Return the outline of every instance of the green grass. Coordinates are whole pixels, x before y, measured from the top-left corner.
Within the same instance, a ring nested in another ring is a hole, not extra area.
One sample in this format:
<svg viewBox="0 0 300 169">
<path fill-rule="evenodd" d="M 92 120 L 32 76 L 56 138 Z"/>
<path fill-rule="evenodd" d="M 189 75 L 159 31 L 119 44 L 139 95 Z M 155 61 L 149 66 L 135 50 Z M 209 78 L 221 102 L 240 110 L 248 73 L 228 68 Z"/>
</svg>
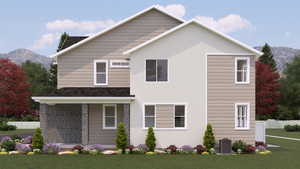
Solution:
<svg viewBox="0 0 300 169">
<path fill-rule="evenodd" d="M 270 149 L 273 153 L 270 155 L 235 155 L 213 156 L 189 155 L 156 155 L 152 156 L 140 155 L 116 155 L 108 156 L 100 155 L 96 156 L 86 155 L 61 156 L 53 155 L 41 155 L 27 156 L 23 155 L 7 156 L 0 156 L 0 169 L 17 169 L 21 168 L 30 169 L 95 169 L 103 168 L 108 169 L 186 169 L 193 169 L 197 168 L 214 169 L 292 169 L 299 168 L 300 164 L 299 156 L 300 154 L 300 142 L 273 138 L 268 138 L 267 142 L 271 144 L 279 145 L 282 147 Z"/>
<path fill-rule="evenodd" d="M 296 138 L 300 139 L 300 132 L 287 132 L 283 129 L 267 129 L 266 133 L 269 135 L 280 136 L 285 137 Z"/>
<path fill-rule="evenodd" d="M 33 129 L 16 129 L 18 130 L 10 131 L 0 131 L 0 136 L 7 136 L 11 135 L 26 134 L 30 134 L 34 133 L 35 130 Z"/>
</svg>

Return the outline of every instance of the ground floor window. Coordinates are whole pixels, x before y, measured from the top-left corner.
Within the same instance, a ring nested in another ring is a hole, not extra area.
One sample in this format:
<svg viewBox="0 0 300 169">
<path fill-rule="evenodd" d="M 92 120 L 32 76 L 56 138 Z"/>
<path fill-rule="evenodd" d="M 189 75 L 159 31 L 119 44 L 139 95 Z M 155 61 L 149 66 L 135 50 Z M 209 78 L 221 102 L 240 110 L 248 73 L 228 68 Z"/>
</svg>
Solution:
<svg viewBox="0 0 300 169">
<path fill-rule="evenodd" d="M 151 127 L 155 127 L 155 105 L 145 105 L 145 109 L 144 114 L 145 117 L 144 122 L 144 127 L 147 128 Z"/>
<path fill-rule="evenodd" d="M 173 127 L 178 128 L 184 128 L 185 126 L 185 106 L 183 105 L 175 105 L 175 126 Z"/>
<path fill-rule="evenodd" d="M 250 128 L 249 124 L 250 120 L 250 108 L 249 103 L 236 103 L 235 106 L 235 129 L 248 129 Z"/>
<path fill-rule="evenodd" d="M 114 104 L 110 105 L 104 105 L 103 108 L 103 129 L 116 129 L 117 117 L 117 110 L 116 105 L 112 105 Z"/>
</svg>

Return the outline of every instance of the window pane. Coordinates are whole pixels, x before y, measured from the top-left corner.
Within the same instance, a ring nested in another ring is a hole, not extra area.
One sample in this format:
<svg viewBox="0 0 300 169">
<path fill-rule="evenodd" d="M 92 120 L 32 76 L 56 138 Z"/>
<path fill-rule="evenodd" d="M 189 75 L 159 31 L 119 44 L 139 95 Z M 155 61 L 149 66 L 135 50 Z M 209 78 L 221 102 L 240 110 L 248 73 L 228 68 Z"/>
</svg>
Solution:
<svg viewBox="0 0 300 169">
<path fill-rule="evenodd" d="M 145 127 L 154 127 L 154 122 L 155 124 L 154 120 L 154 117 L 145 117 Z"/>
<path fill-rule="evenodd" d="M 247 106 L 245 105 L 238 105 L 237 108 L 237 118 L 236 116 L 237 120 L 237 127 L 245 128 L 249 127 L 246 125 L 248 125 L 247 121 L 248 123 L 247 114 L 248 114 L 247 110 Z"/>
<path fill-rule="evenodd" d="M 106 72 L 106 63 L 96 63 L 96 71 L 99 72 Z"/>
<path fill-rule="evenodd" d="M 149 105 L 145 106 L 145 116 L 155 116 L 155 106 L 153 105 Z"/>
<path fill-rule="evenodd" d="M 105 127 L 115 127 L 115 117 L 105 117 Z"/>
<path fill-rule="evenodd" d="M 102 84 L 100 83 L 106 83 L 106 74 L 100 73 L 102 74 L 97 73 L 99 74 L 96 74 L 96 83 L 100 84 L 98 83 Z"/>
<path fill-rule="evenodd" d="M 146 60 L 146 81 L 156 81 L 156 60 Z"/>
<path fill-rule="evenodd" d="M 105 106 L 105 116 L 115 116 L 115 107 L 113 106 Z"/>
<path fill-rule="evenodd" d="M 185 114 L 185 106 L 181 105 L 176 105 L 175 108 L 175 116 L 184 116 Z"/>
<path fill-rule="evenodd" d="M 168 60 L 157 60 L 157 80 L 160 81 L 168 81 Z"/>
<path fill-rule="evenodd" d="M 240 70 L 247 70 L 247 60 L 237 60 L 237 69 Z"/>
<path fill-rule="evenodd" d="M 183 117 L 175 117 L 175 127 L 185 127 L 185 118 Z"/>
</svg>

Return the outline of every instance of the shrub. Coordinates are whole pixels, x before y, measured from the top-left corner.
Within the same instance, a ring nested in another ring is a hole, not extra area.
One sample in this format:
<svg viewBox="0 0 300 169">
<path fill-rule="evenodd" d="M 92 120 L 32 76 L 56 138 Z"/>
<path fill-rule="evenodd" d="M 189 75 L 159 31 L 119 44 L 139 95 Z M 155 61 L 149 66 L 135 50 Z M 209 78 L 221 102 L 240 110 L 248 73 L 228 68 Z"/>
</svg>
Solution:
<svg viewBox="0 0 300 169">
<path fill-rule="evenodd" d="M 1 125 L 0 126 L 0 131 L 11 131 L 16 130 L 16 126 L 12 125 L 9 125 L 5 123 Z"/>
<path fill-rule="evenodd" d="M 193 147 L 192 147 L 188 145 L 184 145 L 180 148 L 182 152 L 183 151 L 185 153 L 192 153 L 194 151 Z"/>
<path fill-rule="evenodd" d="M 239 141 L 235 141 L 233 144 L 232 149 L 234 152 L 238 152 L 238 148 L 239 149 L 243 152 L 244 152 L 246 147 L 246 143 L 245 143 L 241 140 L 237 140 Z"/>
<path fill-rule="evenodd" d="M 12 140 L 11 137 L 7 136 L 4 136 L 1 140 L 0 144 L 1 144 L 6 141 L 8 140 Z"/>
<path fill-rule="evenodd" d="M 134 145 L 133 147 L 133 145 L 129 145 L 128 147 L 130 155 L 131 154 L 133 154 Z"/>
<path fill-rule="evenodd" d="M 47 144 L 43 146 L 43 152 L 49 154 L 55 154 L 59 153 L 61 149 L 60 148 L 60 144 Z"/>
<path fill-rule="evenodd" d="M 175 145 L 171 145 L 166 149 L 172 154 L 176 154 L 177 150 L 177 147 Z"/>
<path fill-rule="evenodd" d="M 11 151 L 15 150 L 15 145 L 16 145 L 14 141 L 10 139 L 8 140 L 6 140 L 2 142 L 1 147 L 2 148 L 3 148 L 7 151 Z"/>
<path fill-rule="evenodd" d="M 117 131 L 116 146 L 117 148 L 122 150 L 122 154 L 124 154 L 128 143 L 127 138 L 127 136 L 124 123 L 119 123 L 118 126 Z"/>
<path fill-rule="evenodd" d="M 25 153 L 31 152 L 32 150 L 31 146 L 28 144 L 16 144 L 15 149 L 20 152 Z"/>
<path fill-rule="evenodd" d="M 143 144 L 139 144 L 137 147 L 139 151 L 144 153 L 148 151 L 149 151 L 149 149 L 147 145 Z"/>
<path fill-rule="evenodd" d="M 205 147 L 202 146 L 202 145 L 198 145 L 193 149 L 196 149 L 197 154 L 201 154 L 206 150 Z"/>
<path fill-rule="evenodd" d="M 250 154 L 255 153 L 256 148 L 255 147 L 251 145 L 247 145 L 245 148 L 245 152 Z"/>
<path fill-rule="evenodd" d="M 44 144 L 44 142 L 43 137 L 41 133 L 41 129 L 39 128 L 38 127 L 35 131 L 34 135 L 32 139 L 32 145 L 33 149 L 42 149 Z"/>
<path fill-rule="evenodd" d="M 262 146 L 264 146 L 266 149 L 267 146 L 264 142 L 260 141 L 256 141 L 255 143 L 255 147 Z"/>
<path fill-rule="evenodd" d="M 22 138 L 23 137 L 16 135 L 14 135 L 10 138 L 13 140 L 21 140 Z"/>
<path fill-rule="evenodd" d="M 156 146 L 156 140 L 153 129 L 151 126 L 149 129 L 148 127 L 148 131 L 146 139 L 146 144 L 149 149 L 149 151 L 154 152 L 154 150 Z"/>
<path fill-rule="evenodd" d="M 284 128 L 286 131 L 291 132 L 300 131 L 300 125 L 296 125 L 298 124 L 294 125 L 285 125 Z"/>
<path fill-rule="evenodd" d="M 77 152 L 82 153 L 83 147 L 81 145 L 77 145 L 73 147 L 72 150 L 73 151 L 79 151 Z"/>
<path fill-rule="evenodd" d="M 206 148 L 208 150 L 212 148 L 214 148 L 215 144 L 215 139 L 213 131 L 211 124 L 209 124 L 208 123 L 207 128 L 205 132 L 204 139 L 203 137 L 204 141 L 204 145 Z"/>
<path fill-rule="evenodd" d="M 24 138 L 23 141 L 24 144 L 31 144 L 32 142 L 32 136 L 28 136 Z"/>
<path fill-rule="evenodd" d="M 261 145 L 257 145 L 259 146 L 256 146 L 256 150 L 259 152 L 267 150 L 266 149 L 266 147 Z"/>
</svg>

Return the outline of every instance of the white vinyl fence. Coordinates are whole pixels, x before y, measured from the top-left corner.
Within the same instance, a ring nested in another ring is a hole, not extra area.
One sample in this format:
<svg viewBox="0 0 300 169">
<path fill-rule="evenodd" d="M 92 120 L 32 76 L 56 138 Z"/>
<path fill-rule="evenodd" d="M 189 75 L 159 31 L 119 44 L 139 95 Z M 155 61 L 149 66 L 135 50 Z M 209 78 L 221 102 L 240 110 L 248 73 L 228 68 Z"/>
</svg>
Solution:
<svg viewBox="0 0 300 169">
<path fill-rule="evenodd" d="M 14 125 L 18 128 L 16 129 L 35 129 L 40 127 L 40 122 L 34 122 L 18 121 L 11 121 L 7 123 L 10 125 Z"/>
<path fill-rule="evenodd" d="M 265 135 L 266 131 L 265 133 L 266 130 L 265 125 L 265 121 L 256 121 L 256 128 L 255 137 L 255 141 L 258 141 L 266 143 L 265 142 L 265 137 L 266 133 Z"/>
<path fill-rule="evenodd" d="M 266 128 L 269 129 L 283 129 L 285 125 L 296 125 L 296 124 L 300 125 L 300 120 L 274 120 L 270 119 L 265 121 L 266 123 Z"/>
</svg>

